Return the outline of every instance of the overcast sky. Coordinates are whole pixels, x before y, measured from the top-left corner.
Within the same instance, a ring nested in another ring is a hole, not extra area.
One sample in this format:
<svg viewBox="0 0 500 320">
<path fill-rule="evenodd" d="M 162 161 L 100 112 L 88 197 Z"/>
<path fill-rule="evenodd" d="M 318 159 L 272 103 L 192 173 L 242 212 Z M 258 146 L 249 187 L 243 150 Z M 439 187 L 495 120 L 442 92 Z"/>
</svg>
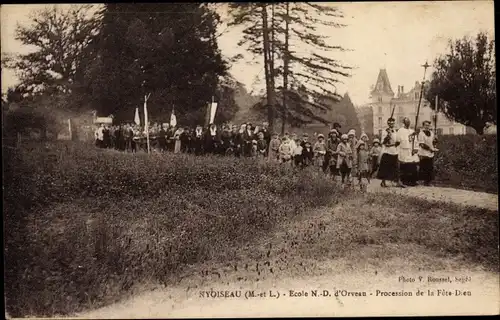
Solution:
<svg viewBox="0 0 500 320">
<path fill-rule="evenodd" d="M 376 80 L 380 68 L 386 68 L 394 91 L 397 91 L 397 85 L 404 85 L 407 91 L 424 75 L 422 65 L 427 60 L 431 63 L 437 55 L 446 51 L 448 39 L 474 35 L 483 30 L 494 36 L 494 12 L 493 1 L 443 1 L 441 2 L 379 2 L 329 3 L 340 8 L 346 18 L 341 21 L 349 26 L 339 29 L 325 29 L 323 33 L 330 36 L 329 45 L 340 45 L 352 50 L 344 53 L 332 52 L 329 56 L 355 68 L 350 78 L 344 80 L 345 84 L 339 87 L 339 93 L 343 93 L 347 90 L 354 103 L 358 105 L 368 102 L 368 92 Z M 29 20 L 29 12 L 38 7 L 37 5 L 1 5 L 1 33 L 2 53 L 25 53 L 27 49 L 14 39 L 15 23 L 26 24 Z M 255 82 L 256 77 L 263 79 L 262 64 L 252 65 L 244 60 L 232 67 L 232 73 L 236 79 L 244 83 L 250 91 L 256 92 L 262 88 L 263 81 Z M 240 37 L 239 30 L 221 27 L 220 47 L 224 55 L 231 56 L 242 51 L 236 45 Z M 2 92 L 17 82 L 14 72 L 2 70 Z"/>
</svg>

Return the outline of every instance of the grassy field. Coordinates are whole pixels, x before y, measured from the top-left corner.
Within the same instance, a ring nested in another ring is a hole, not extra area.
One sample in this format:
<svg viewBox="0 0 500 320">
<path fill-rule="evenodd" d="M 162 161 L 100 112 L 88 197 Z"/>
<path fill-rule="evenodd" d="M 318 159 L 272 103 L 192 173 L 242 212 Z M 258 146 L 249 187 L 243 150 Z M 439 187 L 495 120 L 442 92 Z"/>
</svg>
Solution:
<svg viewBox="0 0 500 320">
<path fill-rule="evenodd" d="M 150 156 L 143 154 L 133 155 L 94 149 L 83 145 L 59 144 L 46 150 L 40 146 L 26 147 L 21 150 L 4 149 L 5 191 L 6 277 L 7 306 L 11 315 L 20 316 L 23 312 L 33 315 L 50 315 L 54 313 L 66 313 L 112 301 L 142 281 L 155 281 L 164 282 L 183 265 L 204 261 L 232 246 L 238 246 L 264 233 L 285 217 L 303 213 L 309 208 L 326 205 L 338 192 L 333 184 L 325 178 L 314 177 L 309 171 L 294 175 L 280 165 L 266 165 L 229 158 L 198 158 L 180 155 Z"/>
<path fill-rule="evenodd" d="M 315 208 L 331 207 L 340 208 L 329 218 L 305 225 L 300 235 L 294 235 L 295 249 L 302 256 L 316 259 L 341 257 L 348 258 L 353 262 L 368 247 L 378 248 L 372 259 L 381 261 L 400 252 L 387 250 L 387 246 L 417 245 L 426 250 L 439 252 L 490 268 L 497 263 L 498 213 L 483 210 L 447 205 L 432 205 L 427 202 L 379 195 L 364 195 L 341 191 L 329 180 L 310 171 L 294 173 L 286 167 L 230 158 L 194 157 L 182 155 L 133 155 L 91 148 L 86 145 L 61 143 L 47 146 L 27 145 L 21 149 L 4 149 L 4 210 L 6 257 L 5 285 L 7 309 L 12 316 L 46 316 L 69 313 L 110 303 L 122 297 L 144 283 L 159 282 L 167 285 L 185 266 L 211 261 L 224 263 L 242 256 L 242 248 L 269 234 L 280 223 L 303 216 Z M 335 232 L 322 233 L 326 226 Z"/>
</svg>

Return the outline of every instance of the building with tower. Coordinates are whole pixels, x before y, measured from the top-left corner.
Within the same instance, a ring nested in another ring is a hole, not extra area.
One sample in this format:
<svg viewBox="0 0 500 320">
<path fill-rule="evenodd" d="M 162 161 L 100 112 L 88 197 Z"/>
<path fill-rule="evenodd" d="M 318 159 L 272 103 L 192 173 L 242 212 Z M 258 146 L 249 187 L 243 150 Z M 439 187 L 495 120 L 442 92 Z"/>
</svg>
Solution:
<svg viewBox="0 0 500 320">
<path fill-rule="evenodd" d="M 386 123 L 394 107 L 394 117 L 396 121 L 396 128 L 402 127 L 402 122 L 405 117 L 409 117 L 411 121 L 411 126 L 414 128 L 421 87 L 421 82 L 416 81 L 414 86 L 409 91 L 405 91 L 404 86 L 398 85 L 397 92 L 393 92 L 386 69 L 380 69 L 376 82 L 370 93 L 370 98 L 371 102 L 361 107 L 358 111 L 361 124 L 365 132 L 370 135 L 379 135 L 386 127 Z M 460 135 L 468 133 L 466 126 L 452 121 L 445 117 L 440 111 L 437 115 L 437 135 Z M 429 120 L 432 122 L 432 127 L 434 127 L 434 118 L 435 112 L 429 107 L 429 103 L 424 97 L 421 103 L 418 121 L 418 126 L 421 126 L 422 121 Z M 428 85 L 428 80 L 425 85 Z"/>
</svg>

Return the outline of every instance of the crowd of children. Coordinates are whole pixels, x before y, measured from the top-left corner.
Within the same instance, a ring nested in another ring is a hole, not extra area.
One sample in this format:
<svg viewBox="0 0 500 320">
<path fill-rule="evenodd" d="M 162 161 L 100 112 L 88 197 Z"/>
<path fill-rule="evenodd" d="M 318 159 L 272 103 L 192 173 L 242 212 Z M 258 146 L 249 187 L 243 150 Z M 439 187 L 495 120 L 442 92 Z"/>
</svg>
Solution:
<svg viewBox="0 0 500 320">
<path fill-rule="evenodd" d="M 253 157 L 264 160 L 277 162 L 299 168 L 314 166 L 324 173 L 340 179 L 342 183 L 351 182 L 352 177 L 356 177 L 360 183 L 364 180 L 368 182 L 377 170 L 382 148 L 379 140 L 375 138 L 370 145 L 367 134 L 362 133 L 358 140 L 354 128 L 342 135 L 340 125 L 336 123 L 326 137 L 322 134 L 316 134 L 312 137 L 305 133 L 301 136 L 287 133 L 280 137 L 277 133 L 269 133 L 267 122 L 260 126 L 255 126 L 250 123 L 244 123 L 239 127 L 235 125 L 226 125 L 219 127 L 213 124 L 206 128 L 199 126 L 192 128 L 172 127 L 167 124 L 159 125 L 154 123 L 149 129 L 150 149 L 155 152 L 191 153 L 197 155 L 207 154 L 230 155 L 238 157 Z M 127 152 L 147 151 L 147 144 L 146 135 L 142 127 L 130 124 L 115 126 L 102 125 L 95 130 L 96 146 L 103 148 L 111 148 Z"/>
</svg>

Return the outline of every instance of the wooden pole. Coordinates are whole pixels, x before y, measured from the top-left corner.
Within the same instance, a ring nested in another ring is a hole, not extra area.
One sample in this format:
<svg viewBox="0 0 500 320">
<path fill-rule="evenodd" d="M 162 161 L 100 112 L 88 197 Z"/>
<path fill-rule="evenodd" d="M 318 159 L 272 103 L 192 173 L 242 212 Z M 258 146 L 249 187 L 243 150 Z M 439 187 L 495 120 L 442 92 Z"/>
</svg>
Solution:
<svg viewBox="0 0 500 320">
<path fill-rule="evenodd" d="M 423 79 L 421 84 L 419 100 L 417 108 L 417 110 L 415 122 L 415 127 L 414 131 L 416 132 L 418 123 L 418 119 L 421 103 L 424 90 L 425 80 L 425 76 L 427 68 L 431 66 L 426 62 L 422 67 L 424 67 L 424 74 Z M 414 150 L 415 146 L 415 139 L 414 137 L 412 144 L 412 151 Z"/>
<path fill-rule="evenodd" d="M 438 109 L 439 111 L 438 106 L 438 95 L 436 95 L 435 100 L 435 108 L 434 125 L 434 131 L 435 137 L 437 134 L 437 125 Z"/>
<path fill-rule="evenodd" d="M 146 97 L 145 95 L 145 127 L 147 142 L 147 149 L 148 155 L 150 152 L 150 147 L 149 130 L 149 117 L 147 113 L 147 102 L 150 95 L 149 93 Z"/>
<path fill-rule="evenodd" d="M 71 119 L 68 119 L 68 122 L 69 136 L 71 142 L 73 140 L 72 129 L 71 123 Z"/>
</svg>

